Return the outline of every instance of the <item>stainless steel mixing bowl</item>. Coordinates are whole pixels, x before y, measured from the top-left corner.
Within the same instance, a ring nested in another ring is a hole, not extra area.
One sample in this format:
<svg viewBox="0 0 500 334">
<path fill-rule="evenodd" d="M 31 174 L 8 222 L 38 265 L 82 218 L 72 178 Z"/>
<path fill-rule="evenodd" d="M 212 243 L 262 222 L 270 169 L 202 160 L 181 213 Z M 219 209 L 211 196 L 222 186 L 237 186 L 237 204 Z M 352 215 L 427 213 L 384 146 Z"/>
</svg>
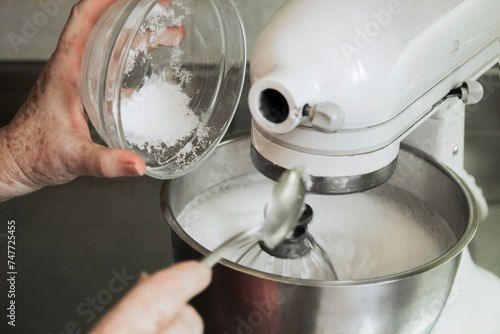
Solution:
<svg viewBox="0 0 500 334">
<path fill-rule="evenodd" d="M 224 260 L 214 268 L 213 281 L 209 288 L 192 302 L 205 320 L 206 333 L 300 334 L 315 333 L 426 333 L 431 330 L 446 302 L 460 262 L 461 252 L 472 238 L 477 227 L 476 205 L 467 188 L 454 173 L 422 152 L 403 146 L 400 152 L 396 172 L 388 182 L 380 187 L 390 187 L 403 190 L 424 201 L 427 207 L 446 219 L 456 235 L 458 242 L 442 256 L 429 263 L 399 274 L 373 279 L 334 282 L 330 281 L 311 281 L 277 276 L 256 271 Z M 205 190 L 222 181 L 256 171 L 250 160 L 250 141 L 247 136 L 228 141 L 218 147 L 215 152 L 204 164 L 191 173 L 178 179 L 164 182 L 161 192 L 161 205 L 166 218 L 173 231 L 172 238 L 175 261 L 198 259 L 209 252 L 186 233 L 175 218 L 191 200 Z"/>
</svg>

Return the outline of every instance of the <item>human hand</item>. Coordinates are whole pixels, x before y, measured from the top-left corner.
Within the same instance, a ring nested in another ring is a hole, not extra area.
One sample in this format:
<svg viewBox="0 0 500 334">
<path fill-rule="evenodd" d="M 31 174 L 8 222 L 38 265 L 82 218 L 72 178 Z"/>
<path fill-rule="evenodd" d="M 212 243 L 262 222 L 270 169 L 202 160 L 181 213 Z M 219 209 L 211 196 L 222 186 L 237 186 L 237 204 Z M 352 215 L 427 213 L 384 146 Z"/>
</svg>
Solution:
<svg viewBox="0 0 500 334">
<path fill-rule="evenodd" d="M 139 282 L 97 325 L 90 334 L 166 334 L 203 333 L 203 321 L 193 308 L 187 304 L 190 299 L 208 286 L 211 278 L 211 270 L 205 265 L 194 261 L 176 265 L 150 276 L 144 275 Z"/>
<path fill-rule="evenodd" d="M 81 175 L 103 177 L 138 176 L 144 175 L 146 170 L 144 161 L 136 154 L 128 150 L 113 149 L 98 145 L 92 142 L 87 124 L 87 117 L 80 96 L 81 64 L 85 46 L 94 25 L 107 7 L 115 0 L 81 0 L 73 8 L 69 19 L 61 35 L 56 50 L 48 62 L 25 103 L 8 126 L 0 129 L 0 202 L 37 190 L 45 186 L 64 184 Z M 186 35 L 183 27 L 175 27 L 167 30 L 160 40 L 161 45 L 167 45 Z M 163 0 L 162 4 L 168 4 L 169 0 Z"/>
</svg>

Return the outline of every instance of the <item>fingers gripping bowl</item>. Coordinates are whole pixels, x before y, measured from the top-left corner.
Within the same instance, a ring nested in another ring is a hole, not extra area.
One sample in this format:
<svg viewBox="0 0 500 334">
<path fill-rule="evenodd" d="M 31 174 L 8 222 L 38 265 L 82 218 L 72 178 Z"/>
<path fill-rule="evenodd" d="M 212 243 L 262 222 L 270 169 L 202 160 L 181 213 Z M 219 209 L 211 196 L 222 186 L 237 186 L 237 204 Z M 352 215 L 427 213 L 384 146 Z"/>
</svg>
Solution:
<svg viewBox="0 0 500 334">
<path fill-rule="evenodd" d="M 311 280 L 270 274 L 260 269 L 239 265 L 231 258 L 221 261 L 221 265 L 215 267 L 213 284 L 197 299 L 197 307 L 205 322 L 207 333 L 249 331 L 256 333 L 425 333 L 431 330 L 447 300 L 460 260 L 461 252 L 474 235 L 477 225 L 476 205 L 467 188 L 453 172 L 430 157 L 409 147 L 405 147 L 399 153 L 398 166 L 394 175 L 387 183 L 371 191 L 345 197 L 306 195 L 306 201 L 318 213 L 317 217 L 344 217 L 340 225 L 355 226 L 358 212 L 365 210 L 363 206 L 354 211 L 345 211 L 346 203 L 378 203 L 380 210 L 374 212 L 368 242 L 379 236 L 390 235 L 390 231 L 377 228 L 377 218 L 387 217 L 387 210 L 376 199 L 381 198 L 386 202 L 398 202 L 405 210 L 413 208 L 410 217 L 423 217 L 418 223 L 430 235 L 441 235 L 435 240 L 444 240 L 442 251 L 420 263 L 407 260 L 407 267 L 399 267 L 396 271 L 362 276 L 346 276 L 346 270 L 339 271 L 340 281 Z M 183 210 L 198 199 L 203 215 L 206 207 L 215 203 L 210 196 L 215 188 L 225 190 L 228 181 L 248 179 L 241 193 L 245 201 L 224 202 L 223 207 L 232 212 L 247 209 L 238 203 L 251 201 L 250 191 L 260 177 L 250 161 L 250 139 L 243 137 L 220 145 L 211 157 L 192 173 L 172 181 L 164 182 L 161 193 L 161 203 L 166 219 L 173 231 L 172 236 L 174 256 L 177 261 L 199 258 L 210 253 L 214 246 L 209 242 L 219 235 L 223 238 L 234 233 L 234 229 L 243 226 L 234 222 L 234 216 L 230 216 L 224 224 L 205 226 L 188 226 L 183 219 Z M 384 259 L 389 262 L 412 257 L 412 253 L 427 252 L 427 246 L 420 245 L 409 230 L 400 236 L 407 238 L 403 242 L 389 238 L 387 243 L 414 244 L 414 248 L 401 248 Z M 320 240 L 337 227 L 335 219 L 313 219 L 310 225 L 315 238 L 326 249 L 336 241 L 332 239 Z M 342 237 L 362 235 L 362 230 L 353 229 Z M 448 227 L 441 231 L 437 228 L 441 217 Z M 341 263 L 334 257 L 334 263 L 341 269 Z M 395 221 L 392 227 L 396 229 L 401 222 Z M 326 210 L 327 215 L 321 216 L 320 210 Z M 242 216 L 252 216 L 246 210 Z M 327 202 L 322 208 L 318 203 Z M 377 247 L 385 247 L 381 242 Z"/>
<path fill-rule="evenodd" d="M 92 123 L 104 141 L 111 147 L 127 149 L 136 152 L 146 162 L 147 174 L 155 178 L 166 179 L 181 176 L 192 170 L 213 151 L 224 135 L 230 123 L 241 95 L 246 67 L 246 46 L 244 29 L 240 15 L 232 0 L 215 0 L 211 1 L 195 0 L 119 0 L 111 4 L 94 28 L 87 44 L 83 59 L 81 93 L 84 106 Z"/>
</svg>

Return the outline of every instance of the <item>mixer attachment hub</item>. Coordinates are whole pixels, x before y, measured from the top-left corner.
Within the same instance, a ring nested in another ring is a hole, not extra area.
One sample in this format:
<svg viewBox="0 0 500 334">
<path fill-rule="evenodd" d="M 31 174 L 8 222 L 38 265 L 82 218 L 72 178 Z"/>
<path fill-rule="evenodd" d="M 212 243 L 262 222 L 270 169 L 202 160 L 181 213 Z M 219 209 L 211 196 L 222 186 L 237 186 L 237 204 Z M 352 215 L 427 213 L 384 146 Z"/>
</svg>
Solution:
<svg viewBox="0 0 500 334">
<path fill-rule="evenodd" d="M 289 112 L 289 107 L 288 103 L 283 95 L 279 92 L 273 89 L 265 89 L 260 95 L 260 99 L 259 103 L 260 111 L 265 118 L 269 121 L 275 124 L 279 124 L 283 122 L 288 118 Z"/>
<path fill-rule="evenodd" d="M 306 204 L 306 207 L 301 217 L 297 223 L 291 236 L 283 241 L 283 242 L 273 249 L 271 249 L 264 244 L 264 242 L 259 242 L 260 248 L 267 253 L 272 256 L 285 259 L 302 257 L 308 254 L 311 250 L 310 244 L 307 241 L 308 236 L 307 225 L 312 221 L 313 211 L 311 207 Z"/>
</svg>

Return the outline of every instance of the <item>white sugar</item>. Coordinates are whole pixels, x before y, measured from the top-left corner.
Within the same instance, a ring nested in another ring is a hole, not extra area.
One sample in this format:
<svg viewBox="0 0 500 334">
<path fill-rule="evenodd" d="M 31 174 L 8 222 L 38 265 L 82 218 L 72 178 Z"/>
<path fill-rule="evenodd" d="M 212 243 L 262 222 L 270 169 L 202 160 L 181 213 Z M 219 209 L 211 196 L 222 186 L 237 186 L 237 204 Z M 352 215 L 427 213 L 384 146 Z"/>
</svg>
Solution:
<svg viewBox="0 0 500 334">
<path fill-rule="evenodd" d="M 188 167 L 200 157 L 200 153 L 207 149 L 213 142 L 209 138 L 211 130 L 204 115 L 195 114 L 190 107 L 191 98 L 182 89 L 190 84 L 193 76 L 189 69 L 183 66 L 185 50 L 182 44 L 183 35 L 175 29 L 169 31 L 168 29 L 185 25 L 186 18 L 192 14 L 190 9 L 179 1 L 174 0 L 165 7 L 159 4 L 154 7 L 140 26 L 129 51 L 124 70 L 124 86 L 121 103 L 121 122 L 127 143 L 135 150 L 146 156 L 147 161 L 157 165 L 169 165 L 170 172 L 180 171 Z M 143 76 L 143 87 L 137 88 L 137 79 Z M 154 73 L 150 78 L 144 73 Z"/>
<path fill-rule="evenodd" d="M 123 98 L 121 102 L 122 120 L 122 124 L 125 136 L 129 143 L 139 148 L 150 152 L 163 144 L 167 146 L 174 146 L 180 141 L 194 135 L 200 123 L 199 119 L 189 107 L 190 99 L 182 90 L 180 86 L 160 79 L 156 77 L 148 78 L 142 88 L 134 93 L 129 97 Z"/>
</svg>

